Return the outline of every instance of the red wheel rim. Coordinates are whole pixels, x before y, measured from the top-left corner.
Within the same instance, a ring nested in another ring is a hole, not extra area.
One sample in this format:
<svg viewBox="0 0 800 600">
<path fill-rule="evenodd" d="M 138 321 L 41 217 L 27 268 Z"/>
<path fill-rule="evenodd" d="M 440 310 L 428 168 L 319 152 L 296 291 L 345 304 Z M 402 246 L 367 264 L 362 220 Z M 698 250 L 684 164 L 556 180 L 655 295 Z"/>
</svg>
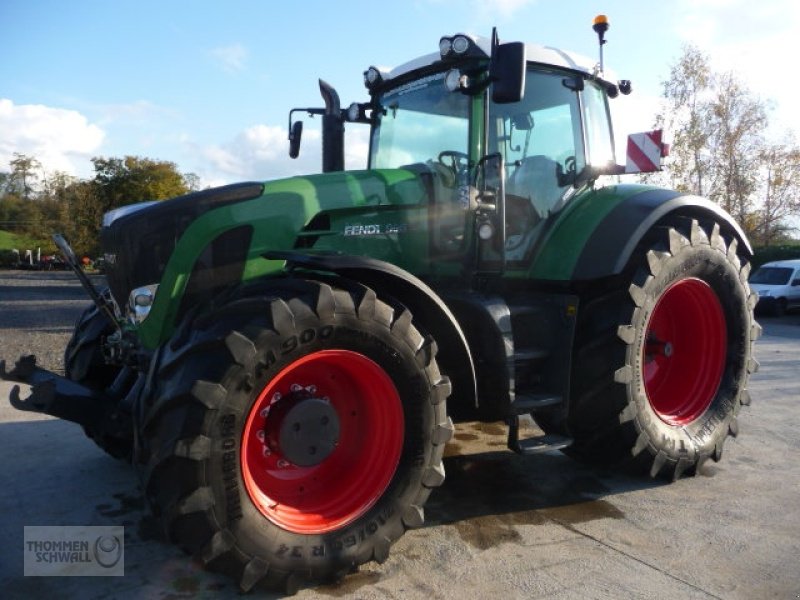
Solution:
<svg viewBox="0 0 800 600">
<path fill-rule="evenodd" d="M 727 341 L 726 324 L 722 307 L 716 294 L 706 282 L 695 278 L 687 278 L 670 285 L 658 301 L 649 319 L 643 351 L 644 383 L 649 403 L 661 420 L 671 425 L 680 426 L 693 422 L 707 410 L 718 390 L 725 364 Z"/>
<path fill-rule="evenodd" d="M 396 470 L 403 446 L 404 418 L 400 397 L 392 381 L 383 369 L 370 359 L 358 353 L 344 350 L 325 350 L 310 354 L 292 363 L 271 379 L 257 397 L 246 420 L 242 439 L 241 468 L 246 489 L 253 503 L 266 518 L 287 531 L 307 534 L 328 532 L 350 523 L 370 509 L 386 490 Z M 317 464 L 303 467 L 288 460 L 288 447 L 275 447 L 272 431 L 284 425 L 282 421 L 288 418 L 278 403 L 294 402 L 298 394 L 313 398 L 312 403 L 325 402 L 338 422 L 338 441 L 327 456 Z"/>
</svg>

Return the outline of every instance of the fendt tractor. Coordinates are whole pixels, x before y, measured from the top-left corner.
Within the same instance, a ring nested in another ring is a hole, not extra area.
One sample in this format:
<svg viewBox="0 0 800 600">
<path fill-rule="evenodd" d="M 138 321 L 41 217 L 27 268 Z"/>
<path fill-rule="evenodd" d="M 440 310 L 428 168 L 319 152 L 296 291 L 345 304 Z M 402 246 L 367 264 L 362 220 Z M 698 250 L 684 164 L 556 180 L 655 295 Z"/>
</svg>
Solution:
<svg viewBox="0 0 800 600">
<path fill-rule="evenodd" d="M 698 472 L 707 459 L 720 460 L 726 438 L 737 434 L 737 414 L 749 403 L 748 378 L 757 366 L 751 346 L 761 330 L 752 317 L 757 296 L 747 285 L 751 248 L 740 227 L 716 205 L 702 198 L 646 185 L 620 183 L 619 173 L 638 170 L 616 164 L 608 101 L 631 91 L 631 83 L 613 79 L 601 64 L 607 21 L 602 15 L 593 23 L 600 42 L 600 62 L 551 48 L 459 34 L 440 38 L 437 51 L 390 70 L 370 67 L 363 76 L 370 100 L 343 108 L 334 89 L 320 80 L 324 108 L 296 108 L 289 113 L 289 155 L 296 157 L 301 147 L 302 123 L 294 113 L 321 116 L 323 174 L 221 186 L 169 200 L 124 206 L 105 214 L 100 232 L 108 290 L 93 288 L 63 236 L 53 237 L 94 301 L 80 318 L 65 352 L 64 377 L 37 368 L 34 356 L 23 356 L 5 377 L 31 386 L 12 388 L 12 405 L 74 421 L 108 454 L 130 460 L 140 472 L 144 494 L 168 537 L 212 569 L 233 576 L 244 591 L 256 586 L 291 590 L 311 582 L 334 581 L 371 560 L 383 562 L 404 531 L 422 526 L 426 499 L 444 480 L 443 451 L 458 421 L 506 422 L 509 449 L 521 455 L 559 450 L 578 460 L 671 479 Z M 344 172 L 344 123 L 367 124 L 371 135 L 367 170 Z M 656 131 L 630 141 L 628 163 L 660 162 L 667 149 Z"/>
</svg>

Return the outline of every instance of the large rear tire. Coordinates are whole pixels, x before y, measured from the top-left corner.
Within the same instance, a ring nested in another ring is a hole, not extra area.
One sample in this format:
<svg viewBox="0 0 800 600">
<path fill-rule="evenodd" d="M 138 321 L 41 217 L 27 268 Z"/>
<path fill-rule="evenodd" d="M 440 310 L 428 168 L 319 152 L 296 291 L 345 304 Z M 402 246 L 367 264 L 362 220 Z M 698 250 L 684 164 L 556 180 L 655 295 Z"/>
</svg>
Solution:
<svg viewBox="0 0 800 600">
<path fill-rule="evenodd" d="M 236 578 L 243 591 L 258 586 L 291 591 L 303 582 L 331 580 L 370 560 L 385 561 L 391 544 L 409 528 L 423 524 L 423 506 L 431 491 L 445 479 L 441 454 L 454 429 L 445 412 L 450 383 L 437 369 L 435 344 L 416 330 L 409 311 L 380 301 L 372 290 L 354 285 L 347 290 L 312 281 L 280 280 L 270 286 L 245 287 L 203 314 L 187 320 L 170 343 L 161 349 L 146 398 L 148 406 L 140 431 L 145 491 L 168 536 L 210 568 Z"/>
<path fill-rule="evenodd" d="M 694 473 L 709 458 L 719 461 L 726 437 L 738 433 L 737 416 L 742 406 L 750 403 L 747 380 L 757 367 L 751 348 L 761 329 L 753 320 L 753 309 L 757 298 L 748 287 L 749 264 L 737 254 L 737 240 L 722 235 L 718 224 L 677 218 L 667 225 L 653 228 L 634 254 L 627 269 L 625 284 L 588 297 L 581 308 L 573 364 L 572 398 L 568 428 L 576 443 L 566 452 L 583 461 L 608 465 L 625 463 L 637 470 L 676 479 L 683 473 Z"/>
</svg>

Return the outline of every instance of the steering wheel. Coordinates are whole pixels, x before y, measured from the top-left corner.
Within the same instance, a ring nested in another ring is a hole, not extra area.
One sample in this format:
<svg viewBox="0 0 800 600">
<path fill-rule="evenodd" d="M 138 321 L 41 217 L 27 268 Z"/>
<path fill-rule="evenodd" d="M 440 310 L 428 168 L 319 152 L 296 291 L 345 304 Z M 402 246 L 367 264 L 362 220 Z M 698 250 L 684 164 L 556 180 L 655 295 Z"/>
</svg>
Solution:
<svg viewBox="0 0 800 600">
<path fill-rule="evenodd" d="M 453 171 L 453 173 L 457 175 L 468 170 L 468 155 L 463 152 L 451 150 L 446 150 L 439 153 L 438 158 L 439 163 Z"/>
</svg>

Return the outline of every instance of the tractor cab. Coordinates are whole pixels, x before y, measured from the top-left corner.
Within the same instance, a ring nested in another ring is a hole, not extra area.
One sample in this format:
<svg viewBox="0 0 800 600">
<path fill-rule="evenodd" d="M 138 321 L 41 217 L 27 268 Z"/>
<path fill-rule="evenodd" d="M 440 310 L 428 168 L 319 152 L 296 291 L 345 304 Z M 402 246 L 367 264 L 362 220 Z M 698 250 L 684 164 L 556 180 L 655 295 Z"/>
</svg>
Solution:
<svg viewBox="0 0 800 600">
<path fill-rule="evenodd" d="M 555 49 L 515 42 L 500 44 L 495 32 L 491 39 L 461 35 L 440 38 L 438 53 L 429 54 L 390 70 L 368 67 L 363 77 L 371 98 L 369 103 L 357 103 L 337 112 L 338 97 L 332 102 L 326 100 L 326 109 L 300 109 L 344 122 L 368 123 L 371 128 L 368 169 L 410 169 L 426 181 L 430 203 L 431 259 L 441 263 L 464 264 L 465 254 L 475 258 L 474 272 L 498 273 L 528 265 L 543 232 L 580 189 L 603 174 L 616 174 L 624 170 L 616 165 L 607 98 L 630 92 L 630 82 L 613 83 L 592 60 Z M 323 166 L 343 162 L 329 156 L 343 153 L 343 135 L 323 121 Z M 301 128 L 290 118 L 290 139 L 296 156 Z M 323 91 L 331 89 L 321 81 Z"/>
</svg>

